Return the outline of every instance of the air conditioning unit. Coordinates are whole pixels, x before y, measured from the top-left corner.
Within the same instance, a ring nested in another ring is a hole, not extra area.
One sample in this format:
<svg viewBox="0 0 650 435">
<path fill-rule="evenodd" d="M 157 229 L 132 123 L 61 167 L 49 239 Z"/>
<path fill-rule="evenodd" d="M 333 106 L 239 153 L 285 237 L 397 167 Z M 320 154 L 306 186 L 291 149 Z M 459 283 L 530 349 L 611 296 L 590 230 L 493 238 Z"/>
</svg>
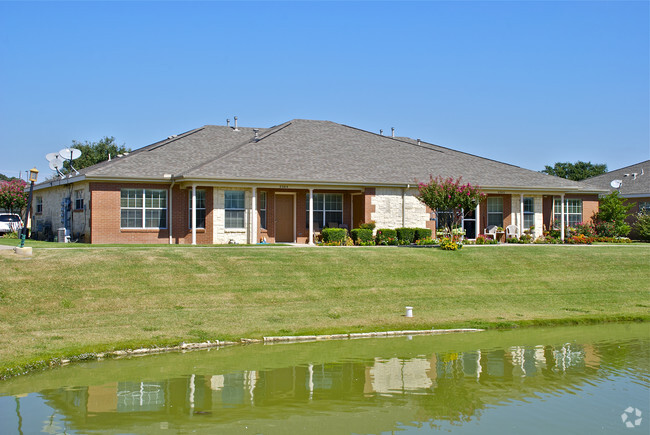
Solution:
<svg viewBox="0 0 650 435">
<path fill-rule="evenodd" d="M 57 239 L 59 243 L 69 243 L 69 238 L 66 227 L 65 229 L 63 226 L 62 228 L 58 228 L 58 230 Z"/>
</svg>

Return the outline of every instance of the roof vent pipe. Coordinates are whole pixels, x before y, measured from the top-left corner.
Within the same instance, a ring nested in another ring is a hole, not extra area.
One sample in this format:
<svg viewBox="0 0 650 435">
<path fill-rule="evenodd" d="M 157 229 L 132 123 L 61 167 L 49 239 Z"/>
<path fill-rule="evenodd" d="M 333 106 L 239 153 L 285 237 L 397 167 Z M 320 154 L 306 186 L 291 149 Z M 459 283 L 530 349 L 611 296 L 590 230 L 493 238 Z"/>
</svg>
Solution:
<svg viewBox="0 0 650 435">
<path fill-rule="evenodd" d="M 416 144 L 421 145 L 421 141 L 418 137 L 417 142 L 418 143 Z"/>
<path fill-rule="evenodd" d="M 239 131 L 237 124 L 238 126 L 237 120 L 238 122 L 238 118 L 236 115 L 234 118 L 234 131 Z"/>
<path fill-rule="evenodd" d="M 228 119 L 226 120 L 227 126 L 228 128 L 230 125 L 230 119 Z"/>
<path fill-rule="evenodd" d="M 258 132 L 259 134 L 259 129 L 255 128 L 254 131 L 255 135 L 254 139 L 256 142 L 259 141 L 259 137 Z"/>
<path fill-rule="evenodd" d="M 380 129 L 379 134 L 382 135 L 383 135 L 383 129 Z"/>
<path fill-rule="evenodd" d="M 395 135 L 395 128 L 393 127 L 391 127 L 391 135 L 394 139 Z"/>
</svg>

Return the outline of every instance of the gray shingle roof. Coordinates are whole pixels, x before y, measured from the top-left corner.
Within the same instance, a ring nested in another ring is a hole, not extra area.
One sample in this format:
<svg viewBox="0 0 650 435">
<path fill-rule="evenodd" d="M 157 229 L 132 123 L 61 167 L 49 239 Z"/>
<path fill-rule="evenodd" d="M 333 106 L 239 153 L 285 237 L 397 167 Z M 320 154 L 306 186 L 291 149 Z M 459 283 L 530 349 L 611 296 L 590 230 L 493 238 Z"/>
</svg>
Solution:
<svg viewBox="0 0 650 435">
<path fill-rule="evenodd" d="M 593 191 L 593 186 L 567 180 L 435 145 L 406 138 L 394 138 L 373 133 L 333 122 L 296 119 L 268 129 L 259 129 L 258 139 L 252 128 L 240 128 L 237 132 L 231 127 L 209 125 L 137 150 L 124 157 L 90 167 L 83 171 L 87 178 L 163 179 L 164 174 L 171 174 L 175 177 L 192 180 L 209 179 L 219 180 L 303 183 L 343 183 L 367 185 L 409 184 L 428 180 L 430 174 L 451 177 L 462 176 L 464 181 L 485 187 L 562 189 Z"/>
<path fill-rule="evenodd" d="M 611 192 L 615 190 L 610 184 L 614 179 L 623 180 L 619 190 L 622 195 L 645 195 L 650 196 L 650 159 L 636 164 L 608 172 L 604 174 L 583 180 L 584 184 L 607 190 Z"/>
</svg>

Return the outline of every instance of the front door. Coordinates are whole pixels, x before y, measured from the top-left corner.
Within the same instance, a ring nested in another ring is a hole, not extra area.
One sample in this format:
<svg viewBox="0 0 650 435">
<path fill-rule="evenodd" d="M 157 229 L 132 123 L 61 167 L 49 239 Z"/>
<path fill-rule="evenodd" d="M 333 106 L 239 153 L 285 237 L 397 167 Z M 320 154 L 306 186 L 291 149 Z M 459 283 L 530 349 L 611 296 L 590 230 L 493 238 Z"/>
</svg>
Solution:
<svg viewBox="0 0 650 435">
<path fill-rule="evenodd" d="M 468 215 L 464 217 L 463 222 L 463 228 L 465 231 L 465 238 L 470 239 L 475 239 L 477 234 L 476 231 L 476 210 L 472 210 Z"/>
<path fill-rule="evenodd" d="M 275 242 L 295 242 L 294 231 L 295 226 L 294 219 L 294 195 L 280 194 L 275 194 Z"/>
</svg>

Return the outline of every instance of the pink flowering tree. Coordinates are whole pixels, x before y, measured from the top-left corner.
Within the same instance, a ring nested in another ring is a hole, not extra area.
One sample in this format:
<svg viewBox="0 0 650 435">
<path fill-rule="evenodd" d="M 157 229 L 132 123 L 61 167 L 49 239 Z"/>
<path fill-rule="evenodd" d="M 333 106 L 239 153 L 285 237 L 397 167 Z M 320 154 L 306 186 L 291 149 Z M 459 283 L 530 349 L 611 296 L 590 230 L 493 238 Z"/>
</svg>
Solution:
<svg viewBox="0 0 650 435">
<path fill-rule="evenodd" d="M 451 229 L 460 227 L 463 217 L 470 213 L 474 210 L 479 203 L 484 199 L 486 195 L 482 193 L 479 186 L 474 186 L 469 183 L 462 184 L 462 176 L 455 180 L 451 177 L 444 179 L 439 176 L 435 177 L 431 176 L 429 183 L 418 183 L 419 192 L 417 198 L 423 203 L 433 210 L 447 210 L 452 212 L 453 220 L 452 228 L 446 227 L 445 232 L 452 235 Z"/>
<path fill-rule="evenodd" d="M 5 209 L 12 213 L 20 213 L 23 208 L 27 205 L 28 196 L 28 192 L 25 190 L 27 183 L 20 179 L 13 179 L 9 181 L 0 181 L 0 209 Z"/>
</svg>

